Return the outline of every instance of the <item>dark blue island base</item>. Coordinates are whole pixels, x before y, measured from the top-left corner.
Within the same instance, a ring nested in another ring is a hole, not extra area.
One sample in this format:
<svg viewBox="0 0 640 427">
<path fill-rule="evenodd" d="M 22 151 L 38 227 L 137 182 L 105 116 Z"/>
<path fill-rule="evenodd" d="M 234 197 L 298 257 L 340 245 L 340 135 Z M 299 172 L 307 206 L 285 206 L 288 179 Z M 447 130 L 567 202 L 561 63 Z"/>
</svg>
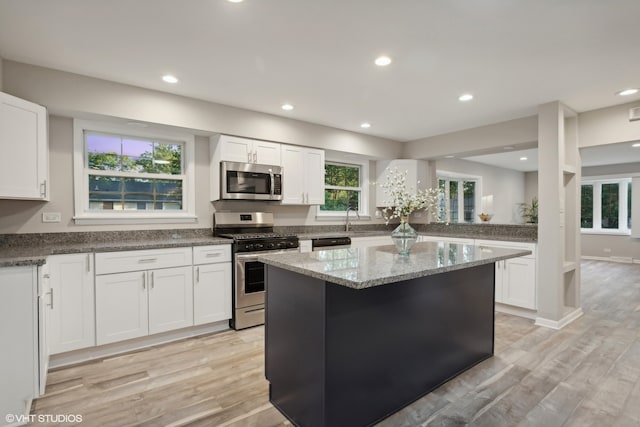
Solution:
<svg viewBox="0 0 640 427">
<path fill-rule="evenodd" d="M 494 263 L 482 265 L 364 289 L 352 289 L 267 264 L 265 362 L 266 376 L 270 384 L 270 401 L 294 424 L 300 426 L 354 427 L 371 425 L 385 418 L 478 363 L 492 356 L 494 339 Z"/>
</svg>

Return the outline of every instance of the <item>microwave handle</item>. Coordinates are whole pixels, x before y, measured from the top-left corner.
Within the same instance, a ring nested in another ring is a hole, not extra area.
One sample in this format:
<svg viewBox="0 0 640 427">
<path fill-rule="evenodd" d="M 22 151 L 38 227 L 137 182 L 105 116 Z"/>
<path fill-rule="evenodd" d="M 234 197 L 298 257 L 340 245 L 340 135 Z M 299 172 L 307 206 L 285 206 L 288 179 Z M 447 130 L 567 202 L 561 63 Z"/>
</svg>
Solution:
<svg viewBox="0 0 640 427">
<path fill-rule="evenodd" d="M 270 193 L 273 199 L 273 197 L 275 192 L 275 188 L 274 175 L 272 169 L 269 169 L 270 179 Z"/>
</svg>

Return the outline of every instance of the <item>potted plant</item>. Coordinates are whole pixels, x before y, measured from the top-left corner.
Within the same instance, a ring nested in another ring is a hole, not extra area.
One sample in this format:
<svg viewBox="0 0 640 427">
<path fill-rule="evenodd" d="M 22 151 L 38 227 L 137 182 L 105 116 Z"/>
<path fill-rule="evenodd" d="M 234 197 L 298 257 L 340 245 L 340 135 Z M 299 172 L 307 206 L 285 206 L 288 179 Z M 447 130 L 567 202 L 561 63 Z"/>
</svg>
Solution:
<svg viewBox="0 0 640 427">
<path fill-rule="evenodd" d="M 538 224 L 538 197 L 533 197 L 530 203 L 522 203 L 520 207 L 521 214 L 526 223 L 534 224 Z"/>
</svg>

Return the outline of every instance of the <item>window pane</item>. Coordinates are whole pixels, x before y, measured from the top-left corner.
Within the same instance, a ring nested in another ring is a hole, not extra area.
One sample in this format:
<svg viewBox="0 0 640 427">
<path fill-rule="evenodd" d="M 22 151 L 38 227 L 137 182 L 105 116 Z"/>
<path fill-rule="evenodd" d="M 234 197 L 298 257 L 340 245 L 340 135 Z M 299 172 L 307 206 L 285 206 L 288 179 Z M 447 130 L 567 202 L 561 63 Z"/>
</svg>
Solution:
<svg viewBox="0 0 640 427">
<path fill-rule="evenodd" d="M 348 165 L 341 165 L 326 163 L 325 166 L 325 184 L 329 185 L 345 187 L 360 187 L 360 169 L 358 166 Z"/>
<path fill-rule="evenodd" d="M 182 174 L 182 146 L 179 144 L 174 144 L 154 143 L 144 151 L 139 153 L 136 162 L 141 173 L 159 173 L 177 175 Z"/>
<path fill-rule="evenodd" d="M 464 181 L 463 184 L 464 210 L 464 222 L 474 222 L 475 214 L 475 182 L 471 181 Z"/>
<path fill-rule="evenodd" d="M 320 206 L 320 210 L 325 211 L 346 211 L 349 206 L 358 211 L 360 207 L 360 191 L 351 190 L 329 189 L 325 189 L 325 204 Z"/>
<path fill-rule="evenodd" d="M 619 184 L 602 184 L 602 196 L 601 200 L 602 204 L 602 220 L 601 227 L 604 229 L 618 229 L 619 197 Z"/>
<path fill-rule="evenodd" d="M 112 177 L 94 176 L 89 176 L 89 209 L 94 210 L 153 210 L 182 209 L 182 180 L 168 180 Z"/>
<path fill-rule="evenodd" d="M 88 133 L 85 135 L 86 139 L 88 160 L 88 165 L 89 169 L 100 170 L 121 170 L 121 139 L 117 136 L 94 134 Z"/>
<path fill-rule="evenodd" d="M 440 191 L 438 198 L 439 198 L 439 215 L 442 220 L 446 220 L 446 202 L 445 198 L 446 180 L 440 179 L 438 181 L 438 187 Z"/>
<path fill-rule="evenodd" d="M 449 189 L 450 193 L 449 195 L 450 217 L 450 222 L 458 222 L 458 181 L 451 181 L 449 184 Z"/>
<path fill-rule="evenodd" d="M 581 228 L 593 228 L 593 185 L 581 185 Z"/>
</svg>

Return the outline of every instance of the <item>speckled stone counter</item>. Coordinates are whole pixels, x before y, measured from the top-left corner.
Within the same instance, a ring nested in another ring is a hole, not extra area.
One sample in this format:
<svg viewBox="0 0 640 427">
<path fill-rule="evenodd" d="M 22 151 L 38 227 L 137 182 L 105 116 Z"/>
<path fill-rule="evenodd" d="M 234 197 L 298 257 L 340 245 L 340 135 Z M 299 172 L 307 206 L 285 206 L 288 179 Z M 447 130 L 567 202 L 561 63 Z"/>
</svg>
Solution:
<svg viewBox="0 0 640 427">
<path fill-rule="evenodd" d="M 329 250 L 307 253 L 286 252 L 281 254 L 259 255 L 259 261 L 270 265 L 355 289 L 362 289 L 471 267 L 496 262 L 502 260 L 530 254 L 530 251 L 438 242 L 425 242 L 414 245 L 408 257 L 399 256 L 394 245 Z"/>
<path fill-rule="evenodd" d="M 175 247 L 214 245 L 223 244 L 231 244 L 233 240 L 213 237 L 210 229 L 188 229 L 182 230 L 111 231 L 105 232 L 51 233 L 10 234 L 0 235 L 0 267 L 27 265 L 41 265 L 45 263 L 47 256 L 58 254 L 65 254 L 91 252 L 104 252 L 130 250 L 157 249 Z"/>
</svg>

